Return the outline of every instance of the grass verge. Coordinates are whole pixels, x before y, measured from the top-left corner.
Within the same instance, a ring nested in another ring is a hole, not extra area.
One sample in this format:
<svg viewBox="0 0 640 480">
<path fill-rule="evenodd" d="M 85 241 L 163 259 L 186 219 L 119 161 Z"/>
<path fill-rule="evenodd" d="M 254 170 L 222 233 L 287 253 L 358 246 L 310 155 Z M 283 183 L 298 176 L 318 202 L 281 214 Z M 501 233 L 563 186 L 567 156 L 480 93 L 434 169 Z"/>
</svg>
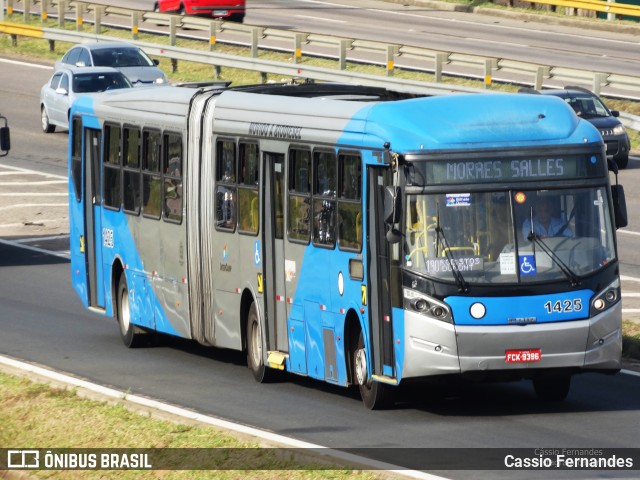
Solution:
<svg viewBox="0 0 640 480">
<path fill-rule="evenodd" d="M 298 461 L 290 459 L 278 449 L 261 449 L 256 441 L 242 440 L 211 427 L 179 423 L 142 414 L 129 410 L 122 402 L 112 403 L 79 397 L 75 390 L 59 388 L 0 372 L 0 444 L 5 448 L 37 448 L 52 449 L 77 448 L 101 451 L 120 448 L 146 449 L 151 448 L 174 449 L 223 449 L 224 455 L 218 456 L 215 451 L 207 450 L 202 454 L 215 455 L 216 470 L 133 470 L 123 471 L 93 470 L 28 470 L 29 478 L 84 479 L 103 479 L 107 478 L 130 479 L 241 479 L 245 480 L 266 479 L 372 480 L 381 476 L 375 474 L 338 466 L 324 465 L 308 460 Z M 180 455 L 186 451 L 169 451 Z M 199 459 L 194 457 L 194 466 Z M 209 466 L 211 458 L 205 460 Z"/>
</svg>

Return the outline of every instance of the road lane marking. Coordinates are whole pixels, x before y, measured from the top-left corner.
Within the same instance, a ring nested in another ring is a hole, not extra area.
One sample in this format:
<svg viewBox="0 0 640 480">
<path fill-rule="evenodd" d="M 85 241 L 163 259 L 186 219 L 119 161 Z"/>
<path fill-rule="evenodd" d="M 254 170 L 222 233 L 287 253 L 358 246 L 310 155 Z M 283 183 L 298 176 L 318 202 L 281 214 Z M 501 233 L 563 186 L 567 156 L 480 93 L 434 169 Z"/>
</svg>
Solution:
<svg viewBox="0 0 640 480">
<path fill-rule="evenodd" d="M 631 231 L 622 229 L 620 229 L 616 231 L 618 234 L 623 233 L 621 234 L 626 234 L 640 236 L 640 232 Z"/>
<path fill-rule="evenodd" d="M 1 58 L 0 59 L 0 63 L 7 63 L 17 65 L 25 66 L 29 67 L 45 69 L 49 70 L 53 70 L 54 67 L 50 66 L 41 65 L 30 63 L 19 61 Z"/>
<path fill-rule="evenodd" d="M 46 178 L 56 178 L 61 180 L 68 181 L 68 177 L 60 175 L 52 174 L 44 172 L 41 172 L 33 170 L 15 166 L 4 165 L 0 165 L 0 168 L 29 174 L 33 174 L 43 176 Z"/>
<path fill-rule="evenodd" d="M 0 182 L 0 186 L 18 186 L 39 185 L 45 185 L 62 184 L 67 183 L 68 180 L 46 180 L 44 181 L 28 181 L 6 182 Z"/>
<path fill-rule="evenodd" d="M 70 259 L 70 251 L 54 251 L 28 245 L 15 241 L 0 239 L 0 244 L 3 244 L 32 251 L 39 253 L 47 254 L 68 260 Z"/>
</svg>

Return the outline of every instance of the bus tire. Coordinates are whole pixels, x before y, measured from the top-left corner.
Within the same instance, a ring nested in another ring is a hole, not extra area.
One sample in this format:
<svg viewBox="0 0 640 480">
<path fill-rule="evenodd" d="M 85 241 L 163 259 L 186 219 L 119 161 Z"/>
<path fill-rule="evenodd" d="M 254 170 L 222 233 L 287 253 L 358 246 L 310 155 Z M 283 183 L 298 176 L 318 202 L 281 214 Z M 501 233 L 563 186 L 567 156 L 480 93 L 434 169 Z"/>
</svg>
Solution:
<svg viewBox="0 0 640 480">
<path fill-rule="evenodd" d="M 130 303 L 126 275 L 122 272 L 118 285 L 116 294 L 117 310 L 117 318 L 121 337 L 125 346 L 129 348 L 136 348 L 142 345 L 145 335 L 143 330 L 131 323 Z"/>
<path fill-rule="evenodd" d="M 538 398 L 544 401 L 557 402 L 565 400 L 569 392 L 571 380 L 571 375 L 563 375 L 561 376 L 542 376 L 533 379 L 534 390 Z"/>
<path fill-rule="evenodd" d="M 247 315 L 246 331 L 247 337 L 247 363 L 256 381 L 260 383 L 264 383 L 269 381 L 273 374 L 273 370 L 265 366 L 263 352 L 263 345 L 262 336 L 263 332 L 261 319 L 260 319 L 255 302 L 252 302 Z"/>
<path fill-rule="evenodd" d="M 372 380 L 368 374 L 367 367 L 367 352 L 364 345 L 364 339 L 361 331 L 360 333 L 357 346 L 353 353 L 353 363 L 355 382 L 358 385 L 361 397 L 366 408 L 373 410 L 384 409 L 390 407 L 393 402 L 393 392 L 390 386 L 383 383 Z"/>
</svg>

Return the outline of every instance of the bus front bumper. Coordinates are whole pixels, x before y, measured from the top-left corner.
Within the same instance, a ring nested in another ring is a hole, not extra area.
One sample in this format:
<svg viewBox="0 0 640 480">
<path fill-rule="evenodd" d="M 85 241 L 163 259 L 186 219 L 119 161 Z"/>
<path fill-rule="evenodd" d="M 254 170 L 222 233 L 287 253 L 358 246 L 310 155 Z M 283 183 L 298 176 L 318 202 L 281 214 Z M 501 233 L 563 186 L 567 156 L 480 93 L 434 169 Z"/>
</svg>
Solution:
<svg viewBox="0 0 640 480">
<path fill-rule="evenodd" d="M 427 377 L 436 375 L 457 374 L 491 378 L 518 377 L 523 378 L 550 369 L 566 369 L 572 371 L 590 370 L 608 372 L 615 372 L 621 368 L 622 337 L 621 324 L 621 302 L 600 314 L 589 319 L 583 320 L 521 325 L 476 326 L 458 326 L 432 319 L 406 311 L 404 333 L 405 343 L 402 373 L 402 379 Z M 508 351 L 540 351 L 539 361 L 529 362 L 506 362 L 506 353 Z"/>
</svg>

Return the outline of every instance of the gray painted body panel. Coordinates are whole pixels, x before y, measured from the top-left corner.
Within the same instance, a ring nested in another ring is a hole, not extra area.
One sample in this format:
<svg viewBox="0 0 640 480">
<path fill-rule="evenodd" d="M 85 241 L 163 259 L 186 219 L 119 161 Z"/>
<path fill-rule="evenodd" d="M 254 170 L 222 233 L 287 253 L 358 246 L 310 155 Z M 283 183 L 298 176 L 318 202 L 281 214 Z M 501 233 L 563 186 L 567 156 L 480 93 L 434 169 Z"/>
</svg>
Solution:
<svg viewBox="0 0 640 480">
<path fill-rule="evenodd" d="M 563 367 L 614 370 L 620 368 L 620 354 L 622 347 L 622 339 L 619 321 L 622 303 L 618 302 L 614 307 L 590 319 L 577 321 L 540 324 L 529 324 L 525 326 L 457 326 L 405 311 L 405 365 L 402 378 L 420 377 L 439 374 L 530 369 L 550 369 Z M 505 363 L 505 350 L 539 348 L 542 352 L 541 362 L 525 363 Z"/>
</svg>

